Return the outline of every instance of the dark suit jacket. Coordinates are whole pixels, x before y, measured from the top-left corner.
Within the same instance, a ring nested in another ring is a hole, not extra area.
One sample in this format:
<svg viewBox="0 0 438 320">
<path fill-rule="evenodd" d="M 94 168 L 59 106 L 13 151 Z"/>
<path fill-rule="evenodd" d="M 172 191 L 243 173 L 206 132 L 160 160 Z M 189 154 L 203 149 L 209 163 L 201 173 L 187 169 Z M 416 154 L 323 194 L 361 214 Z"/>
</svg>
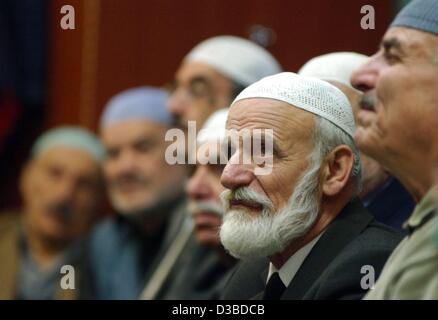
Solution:
<svg viewBox="0 0 438 320">
<path fill-rule="evenodd" d="M 402 225 L 406 222 L 413 211 L 415 206 L 415 203 L 412 197 L 400 183 L 396 178 L 390 177 L 386 183 L 370 194 L 365 197 L 363 201 L 368 211 L 374 216 L 377 221 L 406 233 L 402 228 Z"/>
<path fill-rule="evenodd" d="M 385 262 L 402 237 L 399 232 L 375 221 L 373 217 L 368 213 L 359 200 L 352 200 L 329 226 L 308 255 L 280 299 L 360 299 L 366 292 L 361 286 L 361 279 L 366 275 L 360 271 L 364 265 L 370 265 L 374 268 L 376 281 L 382 269 Z M 224 290 L 223 299 L 261 299 L 268 275 L 269 263 L 267 258 L 243 262 L 231 276 Z"/>
</svg>

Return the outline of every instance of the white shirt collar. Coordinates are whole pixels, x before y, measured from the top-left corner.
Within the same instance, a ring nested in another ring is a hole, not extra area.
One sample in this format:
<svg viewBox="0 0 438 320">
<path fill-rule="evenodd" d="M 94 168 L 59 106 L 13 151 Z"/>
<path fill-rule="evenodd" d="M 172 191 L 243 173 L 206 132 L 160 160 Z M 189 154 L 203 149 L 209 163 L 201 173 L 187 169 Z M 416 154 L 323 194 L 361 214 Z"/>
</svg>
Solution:
<svg viewBox="0 0 438 320">
<path fill-rule="evenodd" d="M 287 287 L 293 279 L 295 275 L 301 266 L 305 259 L 324 232 L 323 232 L 315 238 L 310 242 L 293 254 L 279 270 L 271 263 L 270 263 L 268 276 L 266 281 L 268 281 L 273 273 L 278 272 L 280 278 L 285 286 Z"/>
</svg>

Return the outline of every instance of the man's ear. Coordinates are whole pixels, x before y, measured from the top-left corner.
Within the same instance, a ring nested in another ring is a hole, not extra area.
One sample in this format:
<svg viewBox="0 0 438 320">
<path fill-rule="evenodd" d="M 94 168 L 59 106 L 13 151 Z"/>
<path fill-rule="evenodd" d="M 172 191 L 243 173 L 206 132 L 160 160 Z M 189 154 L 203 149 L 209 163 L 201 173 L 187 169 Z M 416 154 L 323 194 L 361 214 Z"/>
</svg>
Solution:
<svg viewBox="0 0 438 320">
<path fill-rule="evenodd" d="M 349 180 L 350 174 L 352 170 L 354 162 L 354 155 L 351 149 L 346 145 L 340 145 L 335 148 L 327 155 L 326 160 L 324 166 L 322 181 L 322 191 L 323 195 L 329 196 L 333 196 L 338 194 L 347 184 Z"/>
</svg>

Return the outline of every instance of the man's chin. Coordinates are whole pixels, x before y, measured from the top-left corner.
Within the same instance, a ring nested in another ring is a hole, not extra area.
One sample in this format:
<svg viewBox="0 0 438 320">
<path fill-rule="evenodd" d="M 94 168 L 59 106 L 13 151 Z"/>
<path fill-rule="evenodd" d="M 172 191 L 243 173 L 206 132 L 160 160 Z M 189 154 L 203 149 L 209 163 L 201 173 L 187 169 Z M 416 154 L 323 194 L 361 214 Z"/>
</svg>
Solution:
<svg viewBox="0 0 438 320">
<path fill-rule="evenodd" d="M 124 216 L 129 217 L 133 217 L 140 216 L 144 215 L 145 212 L 147 212 L 150 206 L 148 205 L 141 205 L 135 206 L 129 205 L 131 206 L 121 206 L 115 207 L 118 213 Z"/>
<path fill-rule="evenodd" d="M 235 258 L 244 260 L 263 257 L 267 257 L 281 250 L 280 244 L 276 242 L 276 238 L 272 238 L 272 231 L 270 228 L 270 223 L 258 221 L 249 214 L 241 210 L 233 210 L 228 212 L 228 218 L 225 219 L 220 231 L 220 239 L 225 249 Z"/>
<path fill-rule="evenodd" d="M 148 209 L 148 207 L 152 206 L 151 200 L 142 196 L 138 194 L 123 195 L 118 193 L 110 194 L 110 199 L 113 207 L 117 210 L 117 212 L 127 216 L 134 215 L 138 212 L 140 212 Z"/>
<path fill-rule="evenodd" d="M 46 240 L 51 242 L 60 244 L 69 242 L 72 237 L 71 237 L 70 233 L 70 228 L 65 227 L 52 224 L 44 226 L 41 229 L 41 234 Z"/>
<path fill-rule="evenodd" d="M 360 126 L 356 129 L 354 136 L 354 140 L 358 148 L 362 153 L 371 158 L 377 161 L 380 161 L 382 152 L 379 147 L 379 141 L 377 140 L 372 128 L 367 128 Z"/>
</svg>

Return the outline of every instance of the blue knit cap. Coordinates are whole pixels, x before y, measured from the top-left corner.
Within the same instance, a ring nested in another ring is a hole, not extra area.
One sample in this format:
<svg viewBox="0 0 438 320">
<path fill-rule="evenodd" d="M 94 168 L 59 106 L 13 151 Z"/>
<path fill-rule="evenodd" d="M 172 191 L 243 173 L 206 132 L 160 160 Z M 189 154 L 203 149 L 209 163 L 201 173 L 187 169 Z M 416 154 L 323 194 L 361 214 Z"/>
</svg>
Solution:
<svg viewBox="0 0 438 320">
<path fill-rule="evenodd" d="M 390 27 L 404 27 L 416 29 L 438 35 L 438 0 L 413 0 L 401 10 L 392 23 Z"/>
<path fill-rule="evenodd" d="M 147 120 L 159 123 L 168 126 L 172 124 L 172 116 L 168 111 L 166 106 L 168 95 L 164 90 L 153 87 L 144 86 L 129 89 L 121 92 L 110 99 L 105 108 L 100 120 L 100 128 L 103 128 L 109 125 L 128 120 Z"/>
<path fill-rule="evenodd" d="M 41 135 L 35 142 L 30 153 L 32 157 L 37 157 L 52 148 L 59 146 L 64 146 L 82 150 L 86 152 L 95 160 L 100 163 L 104 158 L 105 151 L 98 138 L 92 133 L 84 128 L 73 126 L 62 126 L 50 130 Z"/>
</svg>

